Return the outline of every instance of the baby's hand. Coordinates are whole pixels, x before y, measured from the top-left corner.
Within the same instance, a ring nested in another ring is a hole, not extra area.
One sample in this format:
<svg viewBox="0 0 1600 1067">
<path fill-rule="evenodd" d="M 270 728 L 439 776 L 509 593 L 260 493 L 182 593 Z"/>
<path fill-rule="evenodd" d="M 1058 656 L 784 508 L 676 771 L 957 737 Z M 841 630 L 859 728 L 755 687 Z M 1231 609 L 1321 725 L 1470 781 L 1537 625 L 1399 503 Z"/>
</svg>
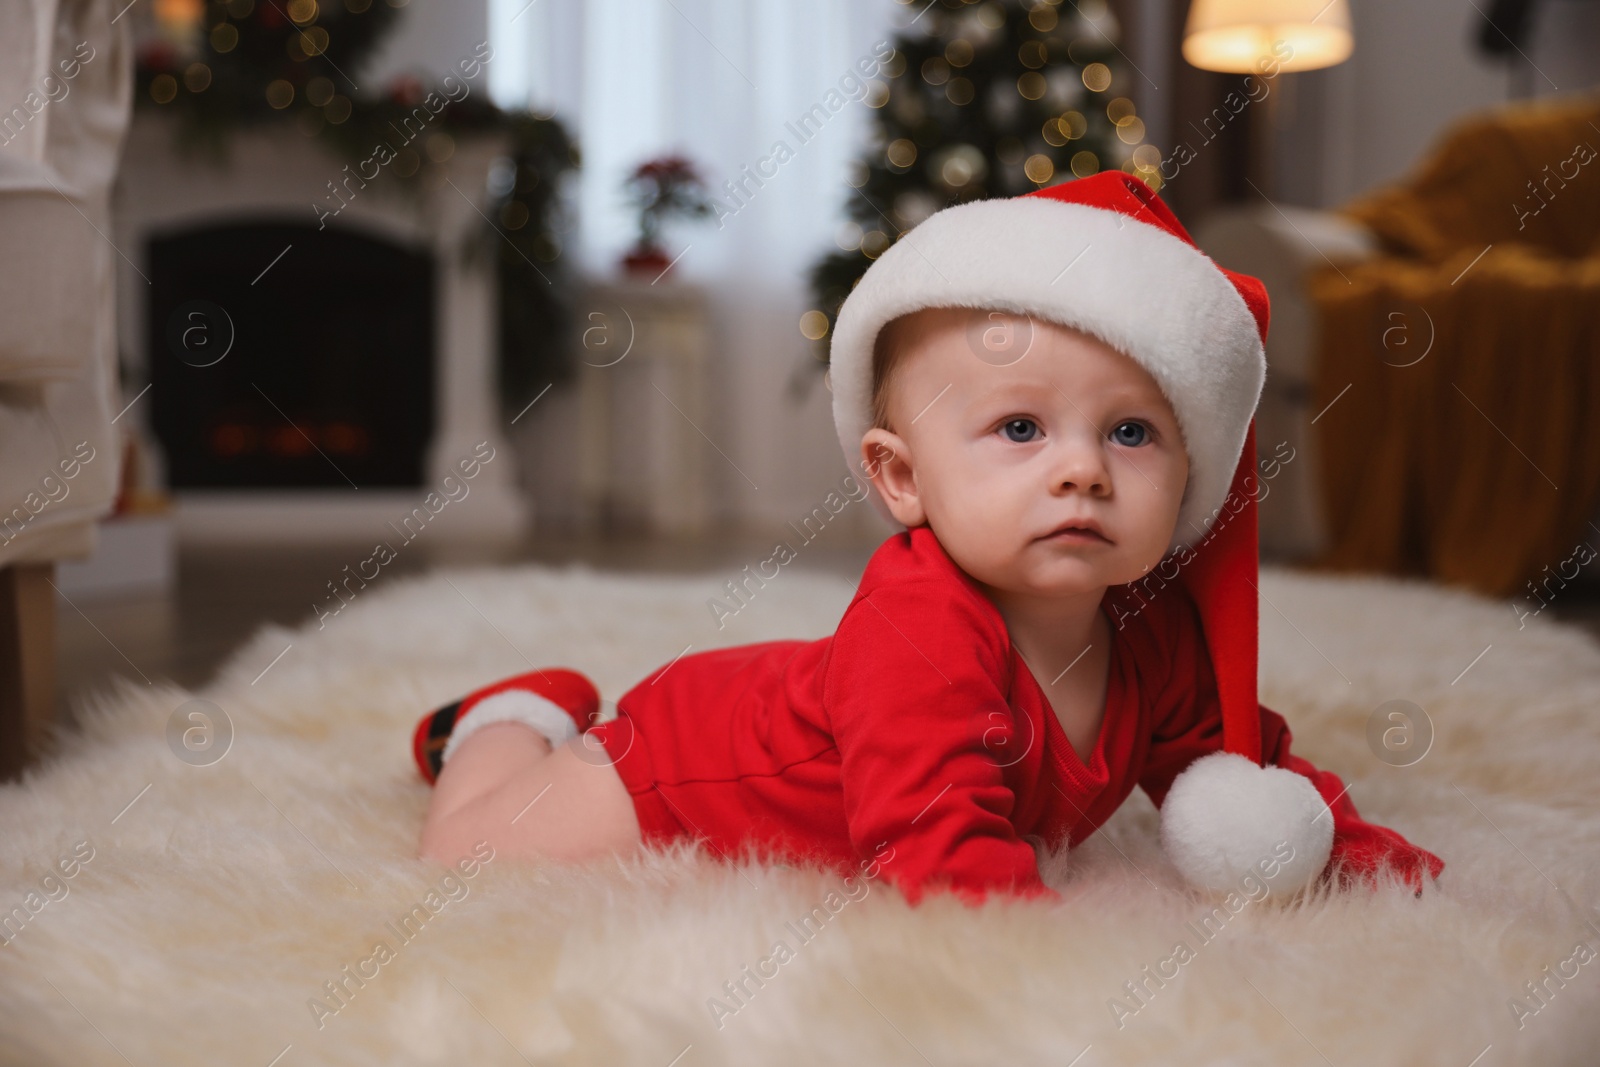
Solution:
<svg viewBox="0 0 1600 1067">
<path fill-rule="evenodd" d="M 1379 873 L 1386 868 L 1397 870 L 1420 897 L 1424 883 L 1424 874 L 1435 879 L 1446 864 L 1439 857 L 1409 842 L 1395 831 L 1371 823 L 1361 822 L 1357 825 L 1341 827 L 1335 835 L 1331 857 L 1323 876 L 1324 881 L 1332 877 L 1337 869 L 1339 889 L 1348 889 L 1359 880 L 1375 889 Z"/>
</svg>

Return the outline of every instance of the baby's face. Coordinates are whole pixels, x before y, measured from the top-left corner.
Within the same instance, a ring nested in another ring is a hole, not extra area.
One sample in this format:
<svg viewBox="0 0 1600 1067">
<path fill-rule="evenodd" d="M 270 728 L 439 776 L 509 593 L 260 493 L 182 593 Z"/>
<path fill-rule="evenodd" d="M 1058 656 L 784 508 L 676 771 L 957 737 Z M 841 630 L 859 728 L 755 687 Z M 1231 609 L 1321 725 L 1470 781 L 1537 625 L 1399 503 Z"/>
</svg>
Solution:
<svg viewBox="0 0 1600 1067">
<path fill-rule="evenodd" d="M 1163 558 L 1172 537 L 1188 476 L 1188 458 L 1175 415 L 1154 379 L 1134 360 L 1086 333 L 1050 322 L 993 311 L 938 308 L 917 312 L 926 317 L 890 382 L 890 431 L 874 428 L 863 437 L 862 456 L 896 519 L 910 528 L 926 521 L 952 560 L 979 583 L 1007 592 L 1040 596 L 1069 595 L 1138 579 Z M 1095 522 L 1104 536 L 1054 535 L 1063 525 Z"/>
</svg>

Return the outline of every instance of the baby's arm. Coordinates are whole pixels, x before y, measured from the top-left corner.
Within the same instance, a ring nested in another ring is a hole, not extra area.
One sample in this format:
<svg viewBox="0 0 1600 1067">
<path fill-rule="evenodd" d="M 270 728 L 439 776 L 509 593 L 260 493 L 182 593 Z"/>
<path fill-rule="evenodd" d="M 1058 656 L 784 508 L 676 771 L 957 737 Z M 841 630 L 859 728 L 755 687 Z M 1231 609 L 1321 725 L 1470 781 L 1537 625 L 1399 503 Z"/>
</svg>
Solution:
<svg viewBox="0 0 1600 1067">
<path fill-rule="evenodd" d="M 883 873 L 915 904 L 931 888 L 946 886 L 976 904 L 993 888 L 1014 895 L 1060 898 L 1041 881 L 1033 848 L 1018 836 L 1010 819 L 1015 800 L 996 755 L 985 745 L 985 735 L 1009 722 L 1011 713 L 999 684 L 1002 647 L 981 618 L 940 583 L 922 582 L 882 587 L 847 611 L 831 645 L 823 693 L 840 753 L 845 810 L 852 844 L 861 857 L 879 856 Z"/>
</svg>

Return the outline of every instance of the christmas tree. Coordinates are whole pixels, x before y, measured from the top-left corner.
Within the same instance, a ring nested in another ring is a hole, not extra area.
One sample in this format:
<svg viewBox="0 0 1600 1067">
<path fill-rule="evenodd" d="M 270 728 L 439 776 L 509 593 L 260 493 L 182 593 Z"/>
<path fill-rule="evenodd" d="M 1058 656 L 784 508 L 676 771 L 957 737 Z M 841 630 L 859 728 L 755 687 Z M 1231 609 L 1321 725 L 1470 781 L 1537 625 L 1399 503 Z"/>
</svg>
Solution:
<svg viewBox="0 0 1600 1067">
<path fill-rule="evenodd" d="M 861 275 L 893 242 L 938 209 L 969 200 L 1015 195 L 1112 168 L 1125 169 L 1159 190 L 1159 150 L 1144 142 L 1144 127 L 1129 96 L 1129 66 L 1117 46 L 1118 26 L 1103 0 L 1062 3 L 1058 0 L 903 0 L 918 12 L 894 41 L 895 49 L 864 102 L 878 110 L 867 153 L 852 165 L 847 221 L 838 230 L 839 251 L 825 256 L 810 272 L 815 306 L 801 318 L 801 331 L 818 343 L 815 356 L 824 363 L 835 314 Z"/>
</svg>

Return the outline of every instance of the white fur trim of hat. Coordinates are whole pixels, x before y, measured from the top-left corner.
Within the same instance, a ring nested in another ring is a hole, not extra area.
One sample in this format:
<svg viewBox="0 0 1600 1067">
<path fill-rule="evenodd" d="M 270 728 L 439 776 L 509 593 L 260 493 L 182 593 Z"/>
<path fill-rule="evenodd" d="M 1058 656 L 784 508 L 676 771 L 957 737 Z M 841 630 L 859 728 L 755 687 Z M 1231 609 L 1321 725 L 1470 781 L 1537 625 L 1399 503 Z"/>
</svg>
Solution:
<svg viewBox="0 0 1600 1067">
<path fill-rule="evenodd" d="M 899 315 L 930 307 L 988 307 L 1077 327 L 1133 358 L 1155 378 L 1174 410 L 1188 453 L 1190 473 L 1169 553 L 1202 541 L 1225 501 L 1265 379 L 1265 354 L 1258 325 L 1238 290 L 1209 257 L 1173 232 L 1113 210 L 1031 195 L 966 202 L 934 213 L 888 248 L 864 273 L 838 312 L 830 352 L 829 380 L 838 439 L 851 470 L 862 468 L 861 438 L 872 425 L 872 366 L 874 341 L 883 326 Z M 879 493 L 870 494 L 875 507 L 895 528 L 900 528 Z"/>
</svg>

